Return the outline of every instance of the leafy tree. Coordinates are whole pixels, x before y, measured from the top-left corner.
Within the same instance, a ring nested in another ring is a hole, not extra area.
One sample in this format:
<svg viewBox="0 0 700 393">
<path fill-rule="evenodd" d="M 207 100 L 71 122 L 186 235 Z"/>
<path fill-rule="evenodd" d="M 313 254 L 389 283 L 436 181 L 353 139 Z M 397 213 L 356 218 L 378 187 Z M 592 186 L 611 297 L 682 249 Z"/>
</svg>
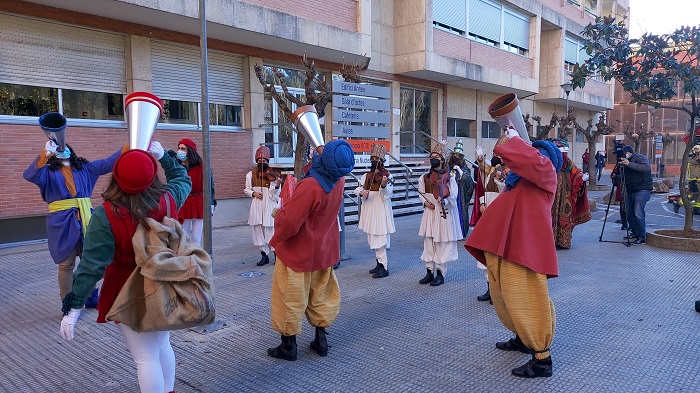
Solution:
<svg viewBox="0 0 700 393">
<path fill-rule="evenodd" d="M 700 115 L 700 67 L 698 61 L 700 50 L 700 26 L 678 28 L 674 33 L 661 35 L 645 34 L 640 39 L 630 39 L 624 22 L 616 22 L 614 17 L 598 17 L 595 21 L 584 28 L 582 35 L 585 39 L 585 50 L 590 57 L 581 65 L 574 66 L 572 81 L 573 88 L 583 88 L 588 78 L 597 73 L 606 81 L 616 79 L 631 96 L 630 104 L 645 105 L 682 111 L 690 116 L 691 129 Z M 688 199 L 688 194 L 684 186 L 687 174 L 688 156 L 693 144 L 692 137 L 684 152 L 681 165 L 680 190 L 685 209 L 685 218 L 684 231 L 693 231 L 693 209 Z M 673 105 L 668 101 L 677 96 L 685 98 L 677 105 Z"/>
</svg>

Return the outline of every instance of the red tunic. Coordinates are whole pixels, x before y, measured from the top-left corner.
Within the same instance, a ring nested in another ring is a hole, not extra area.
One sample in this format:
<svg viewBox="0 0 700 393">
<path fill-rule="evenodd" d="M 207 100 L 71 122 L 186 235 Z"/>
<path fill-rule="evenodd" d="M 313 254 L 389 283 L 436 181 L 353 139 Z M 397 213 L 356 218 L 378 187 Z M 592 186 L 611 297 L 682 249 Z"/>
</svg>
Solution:
<svg viewBox="0 0 700 393">
<path fill-rule="evenodd" d="M 551 220 L 551 211 L 557 184 L 556 174 L 550 160 L 520 138 L 514 138 L 506 143 L 494 149 L 494 153 L 501 157 L 511 169 L 521 177 L 515 188 L 504 192 L 486 209 L 465 244 L 465 248 L 481 263 L 486 264 L 484 253 L 486 251 L 550 277 L 556 277 L 558 273 L 558 265 Z"/>
<path fill-rule="evenodd" d="M 103 206 L 110 224 L 111 230 L 115 238 L 115 251 L 113 260 L 105 269 L 103 285 L 101 289 L 97 308 L 98 312 L 97 322 L 102 323 L 107 322 L 105 318 L 123 286 L 136 267 L 132 238 L 136 230 L 138 224 L 123 206 L 119 208 L 119 215 L 115 215 L 111 202 L 104 202 Z M 161 222 L 165 216 L 167 211 L 166 197 L 170 199 L 171 212 L 170 216 L 176 219 L 176 202 L 170 193 L 166 191 L 161 198 L 157 207 L 152 209 L 147 216 Z"/>
<path fill-rule="evenodd" d="M 204 218 L 203 213 L 203 166 L 199 165 L 189 170 L 188 174 L 192 182 L 192 191 L 178 212 L 178 219 L 181 223 L 186 219 L 200 219 Z"/>
<path fill-rule="evenodd" d="M 276 254 L 285 265 L 297 272 L 307 272 L 316 271 L 328 268 L 338 262 L 340 255 L 338 216 L 340 205 L 343 201 L 344 177 L 337 181 L 330 193 L 326 194 L 322 188 L 314 178 L 310 177 L 299 182 L 292 196 L 275 215 L 275 233 L 269 244 L 275 248 Z"/>
</svg>

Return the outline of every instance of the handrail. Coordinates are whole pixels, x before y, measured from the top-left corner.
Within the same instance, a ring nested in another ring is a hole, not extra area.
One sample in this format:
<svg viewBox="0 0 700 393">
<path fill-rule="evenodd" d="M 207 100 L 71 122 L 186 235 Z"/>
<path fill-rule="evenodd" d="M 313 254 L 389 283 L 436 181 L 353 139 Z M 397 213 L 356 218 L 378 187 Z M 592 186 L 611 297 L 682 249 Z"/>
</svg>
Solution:
<svg viewBox="0 0 700 393">
<path fill-rule="evenodd" d="M 403 167 L 411 174 L 413 173 L 412 169 L 399 160 L 389 152 L 386 152 L 385 154 L 392 158 L 392 159 L 398 163 Z"/>
<path fill-rule="evenodd" d="M 358 182 L 358 184 L 361 184 L 360 178 L 359 178 L 354 174 L 351 172 L 350 171 L 347 175 L 351 176 L 352 178 Z"/>
<path fill-rule="evenodd" d="M 344 197 L 348 198 L 349 199 L 355 204 L 358 206 L 358 210 L 359 212 L 360 203 L 358 201 L 357 202 L 353 196 L 349 195 L 344 191 L 343 190 Z"/>
</svg>

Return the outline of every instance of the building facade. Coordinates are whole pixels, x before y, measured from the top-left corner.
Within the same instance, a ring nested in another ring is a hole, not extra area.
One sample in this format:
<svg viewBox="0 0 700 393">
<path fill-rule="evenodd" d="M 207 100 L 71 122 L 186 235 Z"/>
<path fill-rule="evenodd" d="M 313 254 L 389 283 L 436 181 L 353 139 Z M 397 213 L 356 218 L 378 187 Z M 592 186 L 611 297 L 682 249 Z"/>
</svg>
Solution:
<svg viewBox="0 0 700 393">
<path fill-rule="evenodd" d="M 425 160 L 433 140 L 447 140 L 450 147 L 461 137 L 467 156 L 480 144 L 489 153 L 500 134 L 486 108 L 500 93 L 517 92 L 523 113 L 548 119 L 554 111 L 563 116 L 568 99 L 560 85 L 569 80 L 567 72 L 586 55 L 581 49 L 580 31 L 598 15 L 628 15 L 629 0 L 585 0 L 580 4 L 572 0 L 333 0 L 300 2 L 285 0 L 207 0 L 211 158 L 217 199 L 242 198 L 245 174 L 253 164 L 253 151 L 263 143 L 271 147 L 274 165 L 289 166 L 293 161 L 295 135 L 258 80 L 253 67 L 280 68 L 287 75 L 290 93 L 303 96 L 303 56 L 314 60 L 320 74 L 330 81 L 339 79 L 342 65 L 369 64 L 360 76 L 367 83 L 388 88 L 389 116 L 381 139 L 389 144 L 389 152 L 400 161 Z M 6 191 L 0 197 L 0 227 L 13 229 L 0 234 L 5 242 L 22 240 L 22 234 L 42 225 L 47 210 L 35 186 L 22 179 L 22 173 L 42 149 L 46 138 L 36 123 L 39 115 L 56 110 L 68 117 L 67 140 L 79 155 L 91 160 L 106 157 L 128 141 L 123 111 L 123 97 L 134 91 L 151 91 L 163 99 L 166 107 L 154 137 L 172 150 L 183 136 L 201 142 L 199 33 L 200 28 L 198 0 L 42 0 L 30 1 L 0 0 L 0 133 L 8 158 L 0 176 Z M 579 120 L 593 118 L 613 107 L 613 84 L 593 80 L 567 97 Z M 323 120 L 327 140 L 334 137 L 332 123 L 340 123 L 330 105 Z M 585 145 L 583 138 L 572 136 L 572 157 L 579 161 Z M 93 204 L 100 203 L 107 178 L 96 186 Z"/>
</svg>

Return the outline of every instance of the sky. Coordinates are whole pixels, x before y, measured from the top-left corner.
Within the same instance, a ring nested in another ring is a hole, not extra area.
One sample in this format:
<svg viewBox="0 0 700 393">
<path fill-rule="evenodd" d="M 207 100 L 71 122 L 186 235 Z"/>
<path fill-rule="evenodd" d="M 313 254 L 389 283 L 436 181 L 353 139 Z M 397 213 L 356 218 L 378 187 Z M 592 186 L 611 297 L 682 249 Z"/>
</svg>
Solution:
<svg viewBox="0 0 700 393">
<path fill-rule="evenodd" d="M 689 26 L 700 25 L 700 0 L 630 0 L 630 38 L 639 38 L 643 33 L 662 34 L 667 34 L 684 25 Z"/>
</svg>

